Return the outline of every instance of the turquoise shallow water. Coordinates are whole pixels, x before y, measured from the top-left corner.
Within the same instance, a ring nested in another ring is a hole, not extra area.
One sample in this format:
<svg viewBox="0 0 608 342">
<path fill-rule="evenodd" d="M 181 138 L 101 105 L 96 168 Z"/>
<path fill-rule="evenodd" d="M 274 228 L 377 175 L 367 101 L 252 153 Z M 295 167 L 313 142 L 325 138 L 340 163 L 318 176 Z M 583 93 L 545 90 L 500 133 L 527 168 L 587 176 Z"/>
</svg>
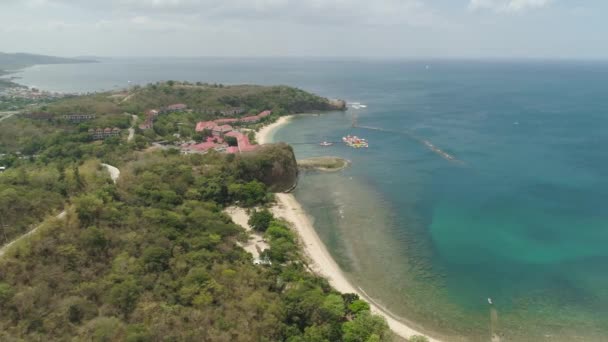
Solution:
<svg viewBox="0 0 608 342">
<path fill-rule="evenodd" d="M 349 277 L 378 302 L 422 328 L 449 336 L 448 340 L 488 341 L 491 328 L 508 341 L 608 341 L 608 210 L 604 209 L 608 194 L 608 154 L 604 151 L 608 143 L 608 63 L 590 62 L 377 61 L 283 60 L 114 60 L 96 65 L 52 66 L 29 69 L 22 74 L 24 83 L 59 90 L 95 90 L 121 84 L 169 79 L 234 83 L 292 84 L 324 95 L 365 103 L 368 107 L 358 111 L 359 124 L 389 130 L 384 131 L 350 127 L 350 113 L 333 113 L 320 116 L 301 116 L 277 132 L 274 139 L 293 143 L 298 157 L 332 154 L 353 160 L 353 167 L 338 174 L 304 174 L 295 195 L 314 218 L 317 230 Z M 315 144 L 323 140 L 336 140 L 350 132 L 370 139 L 370 149 L 353 151 L 340 143 L 326 149 Z M 425 141 L 463 162 L 457 163 L 447 160 L 424 145 Z M 492 322 L 487 297 L 492 297 L 497 314 Z"/>
</svg>

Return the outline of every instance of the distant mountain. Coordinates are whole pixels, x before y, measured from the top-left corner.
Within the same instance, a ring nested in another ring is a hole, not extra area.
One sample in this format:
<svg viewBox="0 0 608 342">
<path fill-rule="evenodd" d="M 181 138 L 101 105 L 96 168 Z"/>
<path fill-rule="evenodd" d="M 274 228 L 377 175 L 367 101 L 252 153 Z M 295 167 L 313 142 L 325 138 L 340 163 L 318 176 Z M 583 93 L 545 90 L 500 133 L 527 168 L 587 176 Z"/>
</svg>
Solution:
<svg viewBox="0 0 608 342">
<path fill-rule="evenodd" d="M 0 52 L 0 70 L 7 70 L 23 68 L 29 66 L 39 64 L 58 64 L 81 63 L 93 63 L 97 61 L 89 59 L 64 58 L 51 56 L 22 53 L 4 53 Z"/>
</svg>

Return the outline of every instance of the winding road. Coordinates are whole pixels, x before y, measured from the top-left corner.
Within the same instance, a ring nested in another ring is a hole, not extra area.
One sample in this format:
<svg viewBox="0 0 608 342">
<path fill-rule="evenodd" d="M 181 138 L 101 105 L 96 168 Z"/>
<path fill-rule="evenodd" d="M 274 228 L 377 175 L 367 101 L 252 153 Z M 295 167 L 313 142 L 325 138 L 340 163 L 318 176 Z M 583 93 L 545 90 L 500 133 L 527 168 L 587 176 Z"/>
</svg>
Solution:
<svg viewBox="0 0 608 342">
<path fill-rule="evenodd" d="M 16 112 L 0 112 L 0 121 L 6 120 L 7 119 L 19 113 L 19 112 L 14 111 Z"/>
<path fill-rule="evenodd" d="M 11 247 L 15 244 L 31 236 L 41 228 L 44 224 L 44 222 L 28 232 L 22 235 L 11 242 L 5 245 L 0 248 L 0 258 L 2 258 Z M 116 183 L 120 175 L 120 170 L 112 165 L 106 164 L 100 164 L 107 169 L 113 182 Z M 64 219 L 67 214 L 68 213 L 64 210 L 54 218 L 59 219 Z"/>
<path fill-rule="evenodd" d="M 134 128 L 138 120 L 138 116 L 136 115 L 131 115 L 132 117 L 132 124 L 130 128 L 128 129 L 129 133 L 129 135 L 127 141 L 127 142 L 131 142 L 133 140 L 135 132 L 135 130 Z"/>
<path fill-rule="evenodd" d="M 29 237 L 37 231 L 40 230 L 38 229 L 44 225 L 42 224 L 33 229 L 26 233 L 9 243 L 5 245 L 0 248 L 0 258 L 2 258 L 7 251 L 15 244 L 20 241 Z M 66 211 L 64 210 L 54 218 L 59 219 L 64 219 L 66 215 Z"/>
</svg>

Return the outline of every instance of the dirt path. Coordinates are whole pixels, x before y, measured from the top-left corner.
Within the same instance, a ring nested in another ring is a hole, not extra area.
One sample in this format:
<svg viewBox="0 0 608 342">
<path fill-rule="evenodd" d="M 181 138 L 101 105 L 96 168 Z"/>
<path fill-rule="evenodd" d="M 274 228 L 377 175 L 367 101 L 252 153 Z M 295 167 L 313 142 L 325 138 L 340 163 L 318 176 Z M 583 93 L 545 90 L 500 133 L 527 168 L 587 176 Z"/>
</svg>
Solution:
<svg viewBox="0 0 608 342">
<path fill-rule="evenodd" d="M 122 103 L 124 103 L 130 100 L 136 93 L 137 92 L 134 92 L 130 94 L 124 98 L 121 102 Z"/>
<path fill-rule="evenodd" d="M 127 130 L 129 131 L 129 135 L 127 141 L 130 142 L 133 140 L 135 132 L 135 130 L 134 128 L 137 123 L 138 119 L 138 116 L 136 115 L 131 115 L 132 117 L 132 122 L 131 127 Z"/>
<path fill-rule="evenodd" d="M 41 224 L 38 226 L 9 243 L 5 245 L 0 248 L 0 258 L 2 258 L 7 251 L 16 243 L 25 239 L 29 237 L 37 231 L 44 224 Z M 113 166 L 106 164 L 100 164 L 107 169 L 113 182 L 116 183 L 116 182 L 120 176 L 120 170 Z M 67 215 L 65 210 L 60 213 L 60 214 L 55 217 L 58 219 L 62 219 Z"/>
<path fill-rule="evenodd" d="M 113 182 L 116 183 L 118 179 L 120 176 L 120 170 L 117 168 L 111 165 L 102 163 L 101 165 L 107 169 Z"/>
<path fill-rule="evenodd" d="M 17 238 L 11 242 L 5 245 L 0 248 L 0 258 L 2 258 L 7 251 L 15 244 L 18 242 L 23 240 L 29 237 L 37 231 L 40 230 L 38 229 L 44 225 L 40 223 L 40 225 L 36 227 L 28 232 Z M 62 211 L 59 215 L 56 216 L 57 219 L 63 219 L 66 215 L 66 211 Z"/>
<path fill-rule="evenodd" d="M 249 217 L 245 209 L 237 207 L 228 207 L 224 212 L 228 214 L 232 218 L 233 222 L 241 226 L 247 230 L 250 234 L 250 238 L 248 242 L 244 244 L 239 243 L 243 249 L 252 254 L 255 260 L 259 260 L 261 252 L 265 250 L 270 248 L 266 241 L 264 239 L 262 235 L 256 232 L 255 233 L 248 223 Z"/>
<path fill-rule="evenodd" d="M 20 112 L 0 112 L 0 121 L 2 121 L 7 119 L 19 113 Z"/>
</svg>

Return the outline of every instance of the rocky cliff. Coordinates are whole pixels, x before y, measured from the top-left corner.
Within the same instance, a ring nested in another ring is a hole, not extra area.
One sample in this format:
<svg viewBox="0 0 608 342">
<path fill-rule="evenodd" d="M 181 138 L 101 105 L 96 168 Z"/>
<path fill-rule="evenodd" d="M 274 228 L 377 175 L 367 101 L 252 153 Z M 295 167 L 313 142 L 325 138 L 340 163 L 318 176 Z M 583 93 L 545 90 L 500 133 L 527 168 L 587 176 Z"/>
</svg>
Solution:
<svg viewBox="0 0 608 342">
<path fill-rule="evenodd" d="M 264 183 L 273 192 L 283 192 L 288 191 L 294 187 L 297 183 L 298 171 L 298 165 L 292 147 L 284 143 L 272 144 L 264 145 L 254 152 L 244 153 L 239 156 L 238 165 L 239 169 L 244 179 L 256 179 Z"/>
</svg>

